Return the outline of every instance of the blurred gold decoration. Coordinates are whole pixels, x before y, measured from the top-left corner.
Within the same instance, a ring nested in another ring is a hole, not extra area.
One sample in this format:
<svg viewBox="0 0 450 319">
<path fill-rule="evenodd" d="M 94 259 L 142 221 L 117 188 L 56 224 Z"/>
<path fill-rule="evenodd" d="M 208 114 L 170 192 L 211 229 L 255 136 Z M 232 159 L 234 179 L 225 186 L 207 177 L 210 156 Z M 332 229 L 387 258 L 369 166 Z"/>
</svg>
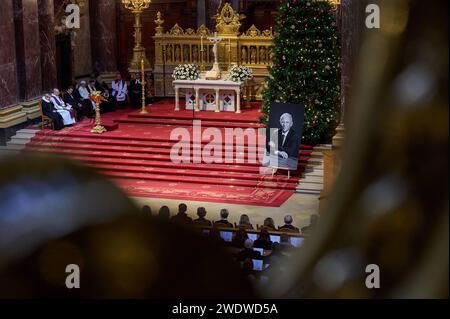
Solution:
<svg viewBox="0 0 450 319">
<path fill-rule="evenodd" d="M 128 9 L 134 14 L 135 20 L 134 27 L 135 31 L 134 35 L 135 39 L 135 46 L 133 50 L 133 57 L 130 63 L 129 70 L 131 72 L 139 72 L 141 68 L 140 67 L 140 63 L 143 58 L 146 70 L 150 69 L 150 64 L 146 57 L 145 49 L 142 45 L 142 29 L 141 16 L 144 10 L 150 6 L 151 0 L 122 0 L 122 3 L 126 9 Z"/>
<path fill-rule="evenodd" d="M 102 127 L 101 114 L 100 105 L 102 101 L 107 101 L 100 91 L 95 91 L 91 93 L 89 97 L 96 105 L 95 114 L 96 112 L 95 124 L 94 128 L 90 131 L 92 132 L 90 133 L 101 134 L 107 131 L 105 127 L 103 125 Z"/>
<path fill-rule="evenodd" d="M 230 3 L 225 3 L 220 13 L 221 14 L 216 15 L 213 17 L 216 21 L 216 27 L 219 35 L 238 35 L 241 24 L 240 20 L 244 19 L 245 15 L 237 13 L 232 7 Z"/>
<path fill-rule="evenodd" d="M 157 26 L 155 29 L 156 31 L 156 35 L 162 35 L 164 30 L 164 27 L 163 29 L 162 25 L 164 22 L 165 21 L 161 19 L 161 13 L 159 10 L 157 13 L 157 19 L 154 21 Z"/>
</svg>

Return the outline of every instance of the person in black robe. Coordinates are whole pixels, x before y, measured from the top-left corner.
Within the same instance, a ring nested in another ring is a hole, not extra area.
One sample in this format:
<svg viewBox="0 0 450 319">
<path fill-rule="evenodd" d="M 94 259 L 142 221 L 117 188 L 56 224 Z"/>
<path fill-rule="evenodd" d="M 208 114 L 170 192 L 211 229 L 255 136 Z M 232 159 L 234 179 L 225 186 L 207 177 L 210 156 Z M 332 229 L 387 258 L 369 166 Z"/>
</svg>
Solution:
<svg viewBox="0 0 450 319">
<path fill-rule="evenodd" d="M 102 112 L 110 112 L 115 111 L 115 102 L 110 92 L 110 89 L 107 83 L 103 80 L 101 76 L 99 76 L 101 75 L 97 76 L 95 82 L 95 86 L 102 94 L 107 100 L 107 101 L 102 102 L 101 109 L 102 107 Z"/>
<path fill-rule="evenodd" d="M 129 91 L 130 89 L 130 96 L 131 104 L 132 108 L 140 108 L 142 105 L 142 82 L 139 73 L 134 73 L 130 82 Z"/>
<path fill-rule="evenodd" d="M 84 117 L 82 116 L 87 116 L 89 112 L 88 111 L 85 106 L 80 99 L 76 96 L 75 91 L 79 92 L 77 91 L 79 90 L 74 90 L 74 89 L 71 85 L 66 91 L 63 97 L 64 102 L 67 104 L 71 105 L 73 109 L 75 109 L 77 113 L 77 121 L 79 121 Z"/>
<path fill-rule="evenodd" d="M 51 103 L 51 98 L 50 94 L 45 94 L 43 98 L 42 99 L 42 109 L 43 115 L 47 116 L 48 117 L 53 121 L 53 125 L 55 130 L 60 130 L 64 128 L 64 124 L 63 119 L 61 115 L 55 108 L 52 102 Z"/>
</svg>

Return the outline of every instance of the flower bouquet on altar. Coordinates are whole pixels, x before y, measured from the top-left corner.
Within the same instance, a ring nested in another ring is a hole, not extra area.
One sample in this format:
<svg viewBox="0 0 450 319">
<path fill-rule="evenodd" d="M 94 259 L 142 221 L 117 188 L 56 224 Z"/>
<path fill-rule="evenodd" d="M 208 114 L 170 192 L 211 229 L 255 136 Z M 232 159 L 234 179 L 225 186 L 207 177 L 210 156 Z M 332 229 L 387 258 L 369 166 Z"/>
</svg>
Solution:
<svg viewBox="0 0 450 319">
<path fill-rule="evenodd" d="M 252 70 L 248 67 L 240 65 L 234 65 L 230 70 L 229 76 L 229 80 L 233 81 L 234 82 L 244 82 L 253 77 Z"/>
<path fill-rule="evenodd" d="M 198 66 L 195 64 L 187 64 L 181 65 L 181 64 L 174 68 L 174 70 L 172 76 L 175 80 L 197 80 L 199 77 L 199 73 Z"/>
</svg>

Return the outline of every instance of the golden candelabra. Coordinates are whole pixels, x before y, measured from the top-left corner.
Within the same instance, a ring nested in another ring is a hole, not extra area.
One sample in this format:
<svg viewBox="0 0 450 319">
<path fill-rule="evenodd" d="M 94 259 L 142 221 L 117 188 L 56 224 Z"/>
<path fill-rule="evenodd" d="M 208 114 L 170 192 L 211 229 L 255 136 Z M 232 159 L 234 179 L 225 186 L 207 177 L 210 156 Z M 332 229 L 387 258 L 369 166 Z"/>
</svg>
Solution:
<svg viewBox="0 0 450 319">
<path fill-rule="evenodd" d="M 146 84 L 145 75 L 145 63 L 143 59 L 141 61 L 141 76 L 142 94 L 142 108 L 140 112 L 140 114 L 147 114 L 148 112 L 146 108 L 145 89 Z"/>
<path fill-rule="evenodd" d="M 94 128 L 90 131 L 92 132 L 90 133 L 101 134 L 107 131 L 105 127 L 103 125 L 102 127 L 101 114 L 100 104 L 102 101 L 106 101 L 106 100 L 101 94 L 101 92 L 97 91 L 93 91 L 95 92 L 92 92 L 89 98 L 96 104 L 95 113 L 96 113 L 95 124 Z"/>
<path fill-rule="evenodd" d="M 142 45 L 142 27 L 141 16 L 144 10 L 148 8 L 151 4 L 151 0 L 122 0 L 122 3 L 126 9 L 128 9 L 133 13 L 135 18 L 135 22 L 134 27 L 135 31 L 134 35 L 135 39 L 135 46 L 133 50 L 133 57 L 130 63 L 129 72 L 139 72 L 141 60 L 144 60 L 145 69 L 150 69 L 150 64 L 146 56 L 145 48 Z"/>
</svg>

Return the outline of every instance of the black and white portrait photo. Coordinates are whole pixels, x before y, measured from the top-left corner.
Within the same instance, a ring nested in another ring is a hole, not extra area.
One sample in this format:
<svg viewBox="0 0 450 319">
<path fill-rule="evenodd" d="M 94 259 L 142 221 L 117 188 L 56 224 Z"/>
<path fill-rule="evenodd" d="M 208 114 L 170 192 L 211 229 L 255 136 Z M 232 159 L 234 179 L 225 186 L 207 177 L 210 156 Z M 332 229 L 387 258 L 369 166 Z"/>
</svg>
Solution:
<svg viewBox="0 0 450 319">
<path fill-rule="evenodd" d="M 292 170 L 297 170 L 302 131 L 303 131 L 304 111 L 304 107 L 300 105 L 288 104 L 274 103 L 271 108 L 268 125 L 266 133 L 266 153 L 264 157 L 264 166 L 269 166 L 275 168 L 282 168 Z"/>
</svg>

